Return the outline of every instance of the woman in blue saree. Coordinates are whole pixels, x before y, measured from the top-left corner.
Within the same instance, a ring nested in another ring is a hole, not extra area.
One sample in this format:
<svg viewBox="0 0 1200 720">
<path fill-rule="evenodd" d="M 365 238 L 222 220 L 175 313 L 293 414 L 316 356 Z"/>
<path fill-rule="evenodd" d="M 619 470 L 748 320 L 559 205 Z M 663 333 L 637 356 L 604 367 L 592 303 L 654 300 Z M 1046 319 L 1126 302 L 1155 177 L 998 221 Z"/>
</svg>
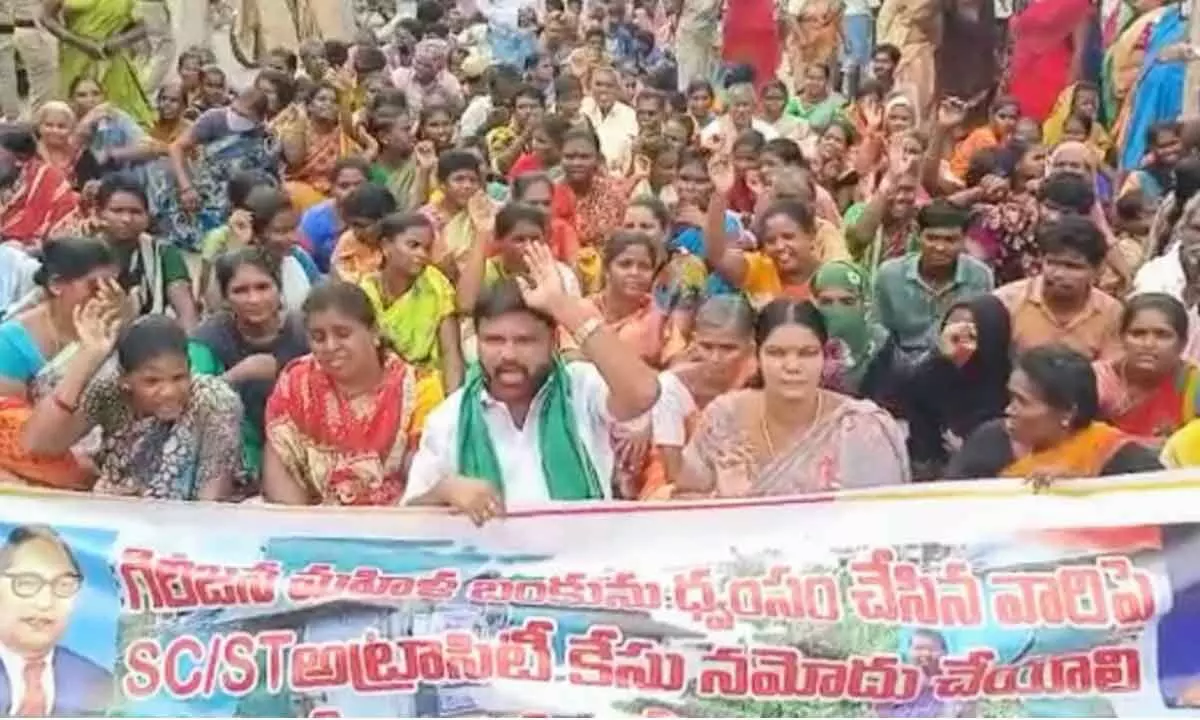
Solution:
<svg viewBox="0 0 1200 720">
<path fill-rule="evenodd" d="M 201 239 L 209 232 L 225 224 L 231 211 L 226 189 L 230 179 L 242 171 L 277 168 L 278 147 L 264 123 L 268 108 L 267 96 L 256 84 L 242 92 L 230 106 L 207 110 L 169 148 L 167 161 L 158 165 L 149 173 L 148 194 L 155 199 L 154 218 L 163 237 L 183 250 L 197 252 Z"/>
<path fill-rule="evenodd" d="M 1147 130 L 1157 122 L 1177 119 L 1182 113 L 1184 80 L 1186 65 L 1181 49 L 1186 42 L 1187 20 L 1181 13 L 1179 4 L 1169 9 L 1155 25 L 1150 36 L 1141 72 L 1133 90 L 1133 107 L 1123 133 L 1120 161 L 1120 169 L 1130 171 L 1140 167 L 1148 151 Z"/>
</svg>

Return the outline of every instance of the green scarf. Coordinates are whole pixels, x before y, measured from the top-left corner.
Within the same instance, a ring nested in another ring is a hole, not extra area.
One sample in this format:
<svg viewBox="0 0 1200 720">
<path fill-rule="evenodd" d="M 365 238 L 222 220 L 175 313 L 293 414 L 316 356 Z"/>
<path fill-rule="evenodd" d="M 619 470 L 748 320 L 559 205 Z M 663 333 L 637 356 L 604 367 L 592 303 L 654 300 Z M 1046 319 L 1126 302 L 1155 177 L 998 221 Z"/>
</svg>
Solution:
<svg viewBox="0 0 1200 720">
<path fill-rule="evenodd" d="M 604 496 L 597 473 L 580 439 L 572 409 L 571 380 L 564 364 L 556 357 L 544 386 L 544 399 L 538 411 L 539 442 L 542 467 L 551 500 L 577 500 L 600 499 Z M 487 427 L 483 413 L 482 394 L 484 390 L 484 375 L 477 362 L 468 369 L 461 400 L 458 428 L 458 470 L 462 475 L 489 481 L 503 497 L 505 484 L 494 444 Z"/>
<path fill-rule="evenodd" d="M 825 321 L 830 338 L 838 340 L 844 345 L 847 356 L 847 373 L 851 379 L 857 379 L 865 370 L 875 350 L 872 333 L 865 306 L 866 278 L 863 272 L 854 264 L 847 261 L 832 261 L 821 265 L 810 282 L 814 296 L 823 288 L 838 288 L 853 294 L 860 301 L 854 306 L 820 306 L 820 311 Z"/>
</svg>

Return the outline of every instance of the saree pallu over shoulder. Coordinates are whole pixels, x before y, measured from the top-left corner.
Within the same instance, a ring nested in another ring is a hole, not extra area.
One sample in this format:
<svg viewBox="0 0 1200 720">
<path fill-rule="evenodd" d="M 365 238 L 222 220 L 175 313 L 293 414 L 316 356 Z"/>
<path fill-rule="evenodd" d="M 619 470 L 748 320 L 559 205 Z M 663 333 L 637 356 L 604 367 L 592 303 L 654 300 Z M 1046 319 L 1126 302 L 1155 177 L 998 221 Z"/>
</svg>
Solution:
<svg viewBox="0 0 1200 720">
<path fill-rule="evenodd" d="M 1128 111 L 1127 122 L 1123 123 L 1120 141 L 1120 169 L 1131 170 L 1141 166 L 1147 151 L 1147 129 L 1156 122 L 1176 119 L 1183 111 L 1183 87 L 1187 64 L 1182 62 L 1166 62 L 1161 59 L 1162 52 L 1172 46 L 1186 41 L 1187 23 L 1177 6 L 1173 6 L 1151 29 L 1140 73 L 1127 99 Z"/>
<path fill-rule="evenodd" d="M 1069 472 L 1075 477 L 1085 478 L 1100 477 L 1104 467 L 1129 440 L 1127 435 L 1113 426 L 1098 422 L 1093 422 L 1054 447 L 1049 449 L 1028 454 L 1014 461 L 1002 471 L 1001 477 L 1026 478 L 1035 472 L 1048 470 Z"/>
<path fill-rule="evenodd" d="M 453 286 L 443 273 L 433 266 L 428 266 L 402 296 L 388 303 L 384 297 L 379 276 L 369 276 L 360 285 L 371 301 L 382 330 L 397 352 L 409 363 L 430 370 L 436 370 L 440 355 L 438 333 L 442 321 L 455 312 L 455 294 Z"/>
<path fill-rule="evenodd" d="M 382 506 L 398 504 L 407 481 L 404 475 L 406 457 L 415 446 L 427 413 L 441 398 L 441 387 L 435 376 L 420 379 L 414 369 L 392 354 L 385 360 L 383 381 L 372 394 L 348 399 L 339 394 L 331 378 L 310 355 L 295 360 L 283 370 L 266 405 L 266 437 L 293 479 L 302 484 L 324 504 Z"/>
<path fill-rule="evenodd" d="M 138 72 L 129 49 L 121 49 L 110 53 L 102 60 L 96 60 L 69 43 L 62 42 L 59 49 L 60 76 L 63 95 L 67 96 L 70 85 L 81 76 L 94 77 L 103 86 L 107 100 L 126 112 L 144 127 L 149 127 L 155 121 L 152 106 L 141 84 Z M 135 0 L 65 0 L 63 7 L 63 16 L 67 29 L 79 36 L 101 42 L 123 31 L 135 22 L 134 12 Z"/>
</svg>

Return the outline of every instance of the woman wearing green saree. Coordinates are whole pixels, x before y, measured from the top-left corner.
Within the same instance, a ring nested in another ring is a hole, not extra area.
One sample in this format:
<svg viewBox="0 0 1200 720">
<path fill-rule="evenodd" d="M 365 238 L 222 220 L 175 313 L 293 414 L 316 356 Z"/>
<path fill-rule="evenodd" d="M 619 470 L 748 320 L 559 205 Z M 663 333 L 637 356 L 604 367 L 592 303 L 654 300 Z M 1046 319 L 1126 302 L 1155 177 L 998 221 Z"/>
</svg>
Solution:
<svg viewBox="0 0 1200 720">
<path fill-rule="evenodd" d="M 146 36 L 146 29 L 134 16 L 135 0 L 44 0 L 43 19 L 46 28 L 61 41 L 59 62 L 63 92 L 81 77 L 91 77 L 100 83 L 108 100 L 144 127 L 149 127 L 155 119 L 151 104 L 140 83 L 131 48 Z"/>
</svg>

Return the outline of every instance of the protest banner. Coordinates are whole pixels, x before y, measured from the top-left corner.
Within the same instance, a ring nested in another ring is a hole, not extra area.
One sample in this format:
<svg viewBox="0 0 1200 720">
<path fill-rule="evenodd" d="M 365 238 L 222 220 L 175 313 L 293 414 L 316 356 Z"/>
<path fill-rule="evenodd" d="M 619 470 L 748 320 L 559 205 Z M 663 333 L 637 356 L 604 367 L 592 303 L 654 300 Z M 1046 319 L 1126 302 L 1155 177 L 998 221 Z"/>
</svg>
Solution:
<svg viewBox="0 0 1200 720">
<path fill-rule="evenodd" d="M 40 700 L 47 714 L 151 716 L 943 716 L 1109 716 L 1185 714 L 1200 703 L 1200 484 L 1185 474 L 1066 483 L 1039 495 L 1011 481 L 932 485 L 883 491 L 724 503 L 584 504 L 511 516 L 479 528 L 443 512 L 162 503 L 79 496 L 8 494 L 0 507 L 0 663 L 0 706 L 20 709 Z M 50 658 L 44 686 L 9 665 L 19 658 Z"/>
</svg>

